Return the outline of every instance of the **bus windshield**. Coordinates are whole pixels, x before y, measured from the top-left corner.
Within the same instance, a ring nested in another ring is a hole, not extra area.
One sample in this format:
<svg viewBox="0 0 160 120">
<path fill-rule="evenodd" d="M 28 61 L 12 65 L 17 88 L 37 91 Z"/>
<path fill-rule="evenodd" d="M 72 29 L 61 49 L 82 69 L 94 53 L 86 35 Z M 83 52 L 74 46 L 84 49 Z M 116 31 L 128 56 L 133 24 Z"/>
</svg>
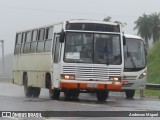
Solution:
<svg viewBox="0 0 160 120">
<path fill-rule="evenodd" d="M 109 34 L 91 33 L 83 33 L 71 32 L 67 32 L 66 35 L 65 45 L 64 54 L 64 60 L 65 62 L 74 63 L 90 63 L 101 64 L 105 64 L 110 65 L 108 64 L 115 65 L 120 65 L 122 62 L 121 58 L 120 35 L 118 34 Z"/>
<path fill-rule="evenodd" d="M 125 69 L 135 69 L 144 68 L 146 65 L 146 61 L 145 52 L 144 45 L 143 41 L 139 39 L 127 38 L 126 41 L 126 45 L 124 47 L 124 55 L 125 65 Z"/>
</svg>

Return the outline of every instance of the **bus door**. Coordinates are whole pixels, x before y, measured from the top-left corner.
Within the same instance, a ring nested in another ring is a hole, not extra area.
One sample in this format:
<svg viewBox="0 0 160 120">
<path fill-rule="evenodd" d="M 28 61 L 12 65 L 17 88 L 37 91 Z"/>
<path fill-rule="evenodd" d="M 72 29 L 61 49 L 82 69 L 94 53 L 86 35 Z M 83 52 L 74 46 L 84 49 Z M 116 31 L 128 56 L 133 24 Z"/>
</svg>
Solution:
<svg viewBox="0 0 160 120">
<path fill-rule="evenodd" d="M 60 76 L 60 66 L 59 61 L 60 63 L 60 58 L 61 54 L 60 56 L 61 52 L 61 45 L 59 41 L 60 35 L 57 35 L 56 33 L 55 38 L 54 44 L 53 55 L 53 84 L 51 84 L 55 87 L 58 87 Z"/>
</svg>

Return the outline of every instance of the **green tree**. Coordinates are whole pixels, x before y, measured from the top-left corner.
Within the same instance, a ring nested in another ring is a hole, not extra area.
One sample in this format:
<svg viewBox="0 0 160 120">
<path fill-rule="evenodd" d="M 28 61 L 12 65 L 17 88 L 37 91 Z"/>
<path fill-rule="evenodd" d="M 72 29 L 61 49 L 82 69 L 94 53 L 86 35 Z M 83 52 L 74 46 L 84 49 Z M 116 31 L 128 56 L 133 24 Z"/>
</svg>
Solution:
<svg viewBox="0 0 160 120">
<path fill-rule="evenodd" d="M 152 13 L 150 16 L 152 23 L 152 32 L 153 38 L 153 42 L 156 42 L 156 39 L 157 41 L 160 35 L 159 33 L 160 21 L 160 13 Z"/>
<path fill-rule="evenodd" d="M 147 47 L 149 47 L 148 40 L 151 38 L 152 34 L 152 20 L 150 16 L 145 14 L 144 14 L 141 16 L 134 22 L 136 25 L 134 28 L 135 29 L 133 30 L 138 29 L 138 35 L 139 35 L 143 38 L 144 38 L 145 41 L 147 45 Z"/>
</svg>

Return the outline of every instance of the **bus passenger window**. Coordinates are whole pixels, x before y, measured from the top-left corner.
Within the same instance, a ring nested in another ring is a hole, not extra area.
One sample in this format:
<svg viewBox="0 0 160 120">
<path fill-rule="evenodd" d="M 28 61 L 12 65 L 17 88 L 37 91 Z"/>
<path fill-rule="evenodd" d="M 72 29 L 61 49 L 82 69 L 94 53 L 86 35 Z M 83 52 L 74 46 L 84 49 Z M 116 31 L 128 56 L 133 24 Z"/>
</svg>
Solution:
<svg viewBox="0 0 160 120">
<path fill-rule="evenodd" d="M 38 41 L 43 41 L 44 39 L 44 35 L 45 29 L 41 29 L 39 30 Z"/>
<path fill-rule="evenodd" d="M 31 31 L 30 31 L 26 33 L 25 41 L 24 42 L 23 53 L 29 53 L 30 51 L 31 37 Z"/>
<path fill-rule="evenodd" d="M 22 33 L 18 33 L 16 36 L 16 41 L 14 54 L 19 54 L 21 50 L 22 38 Z"/>
<path fill-rule="evenodd" d="M 17 34 L 16 44 L 21 44 L 22 42 L 22 33 L 18 33 L 20 34 Z"/>
<path fill-rule="evenodd" d="M 43 52 L 44 50 L 44 35 L 45 29 L 40 29 L 39 32 L 38 39 L 37 52 Z"/>
<path fill-rule="evenodd" d="M 47 28 L 46 31 L 45 39 L 47 40 L 50 39 L 51 41 L 53 34 L 53 27 L 49 27 L 51 28 Z"/>
<path fill-rule="evenodd" d="M 51 52 L 52 36 L 53 36 L 53 27 L 48 28 L 46 29 L 45 40 L 45 49 L 44 47 L 45 51 L 46 52 Z"/>
<path fill-rule="evenodd" d="M 38 30 L 33 30 L 32 32 L 32 36 L 31 47 L 31 51 L 29 52 L 33 53 L 36 52 L 37 44 L 37 42 Z"/>
</svg>

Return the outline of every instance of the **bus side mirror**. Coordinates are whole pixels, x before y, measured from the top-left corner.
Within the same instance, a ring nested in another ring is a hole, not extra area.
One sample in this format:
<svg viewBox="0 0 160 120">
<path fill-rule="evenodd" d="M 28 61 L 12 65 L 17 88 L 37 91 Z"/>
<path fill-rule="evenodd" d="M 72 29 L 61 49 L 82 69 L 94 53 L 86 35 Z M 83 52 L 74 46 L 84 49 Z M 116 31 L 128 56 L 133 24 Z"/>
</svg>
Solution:
<svg viewBox="0 0 160 120">
<path fill-rule="evenodd" d="M 144 48 L 145 52 L 146 57 L 147 55 L 147 50 L 148 52 L 147 47 L 145 44 L 145 50 Z"/>
<path fill-rule="evenodd" d="M 147 57 L 147 50 L 145 48 L 145 54 Z"/>
<path fill-rule="evenodd" d="M 126 38 L 123 34 L 123 45 L 126 45 Z"/>
<path fill-rule="evenodd" d="M 145 54 L 147 57 L 148 49 L 148 45 L 144 43 L 144 48 Z"/>
<path fill-rule="evenodd" d="M 59 38 L 60 43 L 63 43 L 64 42 L 65 34 L 64 30 L 63 29 L 60 33 L 60 40 Z"/>
</svg>

